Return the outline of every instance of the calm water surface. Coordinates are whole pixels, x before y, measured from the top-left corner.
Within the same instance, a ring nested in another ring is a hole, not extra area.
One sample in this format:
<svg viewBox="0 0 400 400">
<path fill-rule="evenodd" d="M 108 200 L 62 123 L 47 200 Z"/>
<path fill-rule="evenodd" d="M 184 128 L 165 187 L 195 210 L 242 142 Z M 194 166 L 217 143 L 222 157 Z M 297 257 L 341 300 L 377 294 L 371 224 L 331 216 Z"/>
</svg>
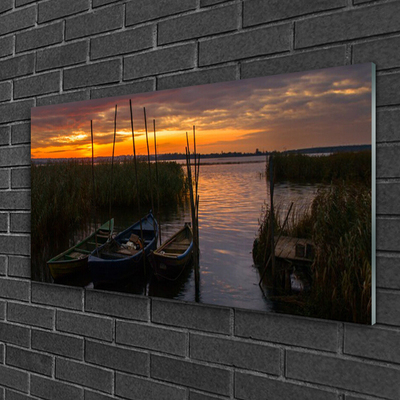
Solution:
<svg viewBox="0 0 400 400">
<path fill-rule="evenodd" d="M 134 293 L 192 301 L 259 310 L 272 310 L 272 303 L 264 297 L 258 285 L 259 277 L 258 269 L 254 267 L 251 254 L 253 243 L 258 231 L 262 208 L 269 197 L 265 176 L 265 157 L 250 157 L 213 159 L 203 160 L 208 164 L 201 165 L 199 183 L 200 277 L 200 293 L 196 297 L 193 271 L 189 269 L 175 284 L 167 284 L 158 282 L 153 278 L 143 281 L 128 282 L 122 287 L 110 289 Z M 296 207 L 309 205 L 316 193 L 316 187 L 311 185 L 299 185 L 283 183 L 275 185 L 274 197 L 275 207 L 279 207 L 283 220 L 291 202 L 295 201 Z M 161 210 L 160 218 L 163 241 L 182 227 L 184 222 L 191 221 L 189 204 L 182 204 L 173 209 Z M 120 231 L 138 220 L 139 214 L 137 209 L 113 209 L 116 231 Z M 108 219 L 108 215 L 103 215 L 98 218 L 103 222 Z M 149 210 L 141 210 L 141 215 L 145 214 Z"/>
</svg>

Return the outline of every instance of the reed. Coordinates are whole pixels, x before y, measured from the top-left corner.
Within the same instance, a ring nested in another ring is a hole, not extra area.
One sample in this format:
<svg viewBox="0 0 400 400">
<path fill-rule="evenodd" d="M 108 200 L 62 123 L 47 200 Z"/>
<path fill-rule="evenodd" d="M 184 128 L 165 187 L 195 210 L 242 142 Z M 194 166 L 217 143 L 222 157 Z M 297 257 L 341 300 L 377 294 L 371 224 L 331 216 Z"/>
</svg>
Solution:
<svg viewBox="0 0 400 400">
<path fill-rule="evenodd" d="M 329 183 L 338 181 L 355 182 L 366 185 L 371 185 L 371 151 L 365 151 L 336 153 L 325 156 L 312 156 L 294 153 L 274 153 L 274 172 L 276 181 L 308 182 Z"/>
<path fill-rule="evenodd" d="M 45 165 L 32 164 L 31 173 L 32 195 L 32 245 L 40 245 L 45 242 L 50 232 L 53 238 L 65 237 L 65 232 L 71 232 L 89 222 L 92 211 L 93 193 L 95 193 L 96 207 L 103 210 L 107 210 L 109 205 L 111 172 L 110 164 L 106 163 L 94 165 L 95 188 L 93 188 L 92 168 L 91 161 L 86 162 L 68 161 L 67 162 L 49 163 Z M 113 207 L 137 207 L 137 192 L 141 194 L 140 201 L 145 208 L 150 209 L 151 200 L 148 187 L 149 177 L 149 170 L 146 162 L 138 162 L 138 186 L 135 181 L 134 164 L 133 159 L 127 159 L 123 162 L 114 162 L 113 181 L 113 190 L 111 194 L 111 202 Z M 187 184 L 185 175 L 181 165 L 171 162 L 167 162 L 158 164 L 160 200 L 161 207 L 185 200 L 187 193 Z M 155 165 L 151 164 L 151 170 L 155 169 Z"/>
<path fill-rule="evenodd" d="M 296 209 L 282 233 L 284 235 L 312 239 L 315 245 L 315 257 L 311 267 L 311 290 L 305 295 L 305 304 L 302 315 L 340 320 L 361 323 L 370 323 L 371 309 L 371 191 L 369 186 L 352 183 L 341 183 L 336 185 L 322 186 L 318 189 L 317 195 L 308 209 Z M 270 240 L 268 236 L 270 219 L 270 209 L 265 205 L 262 214 L 258 236 L 253 245 L 253 259 L 255 264 L 264 265 L 271 251 Z M 278 208 L 275 212 L 275 233 L 279 234 L 282 229 L 282 214 Z"/>
</svg>

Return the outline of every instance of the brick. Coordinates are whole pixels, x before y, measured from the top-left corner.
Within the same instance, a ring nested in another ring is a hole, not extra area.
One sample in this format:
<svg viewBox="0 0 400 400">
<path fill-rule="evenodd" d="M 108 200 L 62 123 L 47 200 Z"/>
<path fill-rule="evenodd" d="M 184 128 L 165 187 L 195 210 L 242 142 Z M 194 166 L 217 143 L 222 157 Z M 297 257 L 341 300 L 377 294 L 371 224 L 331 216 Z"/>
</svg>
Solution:
<svg viewBox="0 0 400 400">
<path fill-rule="evenodd" d="M 377 306 L 376 317 L 377 323 L 380 323 L 395 326 L 400 326 L 400 296 L 398 293 L 388 292 L 382 289 L 377 291 Z"/>
<path fill-rule="evenodd" d="M 374 395 L 394 400 L 398 399 L 398 395 L 400 386 L 400 371 L 395 369 L 367 363 L 368 362 L 355 361 L 328 356 L 311 354 L 288 350 L 287 353 L 287 361 L 286 365 L 288 378 L 296 379 L 314 383 L 332 386 L 365 394 Z"/>
<path fill-rule="evenodd" d="M 298 346 L 335 352 L 337 348 L 337 332 L 338 326 L 336 322 L 325 321 L 309 320 L 292 316 L 286 316 L 240 310 L 235 310 L 235 335 L 242 337 Z"/>
<path fill-rule="evenodd" d="M 21 124 L 17 124 L 12 126 L 11 131 L 11 143 L 14 144 L 21 144 L 30 143 L 31 139 L 31 124 L 29 123 L 23 123 Z"/>
<path fill-rule="evenodd" d="M 197 4 L 197 0 L 136 0 L 127 3 L 126 8 L 126 26 L 148 21 L 155 19 L 180 13 L 186 11 L 192 10 L 196 8 Z"/>
<path fill-rule="evenodd" d="M 11 93 L 12 89 L 11 82 L 3 82 L 1 83 L 0 84 L 0 102 L 11 100 Z"/>
<path fill-rule="evenodd" d="M 103 394 L 101 394 L 98 392 L 91 391 L 89 390 L 85 390 L 84 400 L 115 400 L 115 397 L 108 396 Z"/>
<path fill-rule="evenodd" d="M 228 370 L 192 362 L 179 360 L 161 356 L 151 355 L 151 377 L 165 381 L 202 390 L 213 393 L 224 395 L 229 395 L 231 382 L 231 374 Z"/>
<path fill-rule="evenodd" d="M 30 213 L 10 213 L 10 232 L 17 233 L 30 233 L 31 217 Z"/>
<path fill-rule="evenodd" d="M 0 278 L 0 297 L 14 300 L 29 301 L 29 286 L 30 286 L 28 281 L 13 279 Z"/>
<path fill-rule="evenodd" d="M 400 146 L 378 146 L 376 156 L 376 173 L 378 178 L 395 178 L 399 176 L 400 172 L 400 167 L 397 162 L 400 155 Z"/>
<path fill-rule="evenodd" d="M 26 255 L 30 255 L 30 237 L 26 236 L 12 236 L 0 235 L 0 252 L 4 254 Z"/>
<path fill-rule="evenodd" d="M 88 51 L 88 41 L 81 41 L 68 44 L 64 45 L 42 50 L 37 53 L 36 71 L 42 71 L 50 69 L 64 67 L 86 62 Z"/>
<path fill-rule="evenodd" d="M 63 23 L 59 22 L 54 24 L 39 28 L 27 31 L 16 35 L 16 53 L 32 49 L 43 47 L 62 42 L 63 38 Z"/>
<path fill-rule="evenodd" d="M 58 311 L 56 321 L 56 329 L 60 331 L 67 332 L 100 339 L 108 341 L 112 341 L 113 337 L 113 326 L 114 324 L 112 319 L 103 317 L 98 317 L 70 312 L 64 311 Z"/>
<path fill-rule="evenodd" d="M 3 255 L 0 255 L 0 275 L 6 275 L 7 271 L 7 256 Z M 0 309 L 2 309 L 2 308 L 5 303 L 1 302 L 0 303 Z"/>
<path fill-rule="evenodd" d="M 114 345 L 108 345 L 88 340 L 86 340 L 85 347 L 85 361 L 94 364 L 116 370 L 128 372 L 132 374 L 147 376 L 149 373 L 149 355 L 143 352 L 136 351 L 118 347 Z"/>
<path fill-rule="evenodd" d="M 0 16 L 0 35 L 5 35 L 5 34 L 28 28 L 35 25 L 36 13 L 36 6 L 32 6 L 27 8 L 9 13 L 3 16 Z"/>
<path fill-rule="evenodd" d="M 217 397 L 208 395 L 190 390 L 189 393 L 189 399 L 192 400 L 217 400 L 221 398 L 219 397 Z"/>
<path fill-rule="evenodd" d="M 90 86 L 101 84 L 116 82 L 120 81 L 121 64 L 121 60 L 112 60 L 88 65 L 71 68 L 64 71 L 64 90 Z"/>
<path fill-rule="evenodd" d="M 0 385 L 3 386 L 16 389 L 27 393 L 29 385 L 29 377 L 27 372 L 22 371 L 6 366 L 0 365 Z"/>
<path fill-rule="evenodd" d="M 259 29 L 211 39 L 200 42 L 199 47 L 199 66 L 210 65 L 230 61 L 264 55 L 288 51 L 290 48 L 291 24 L 284 24 L 276 26 Z"/>
<path fill-rule="evenodd" d="M 116 328 L 116 343 L 119 343 L 131 346 L 159 351 L 161 352 L 184 356 L 186 355 L 186 343 L 187 335 L 184 333 L 169 329 L 159 328 L 153 325 L 147 325 L 136 323 L 117 321 Z"/>
<path fill-rule="evenodd" d="M 376 106 L 384 106 L 400 104 L 399 83 L 400 77 L 400 73 L 392 73 L 394 74 L 382 75 L 377 76 L 376 83 Z"/>
<path fill-rule="evenodd" d="M 5 391 L 6 395 L 6 399 L 9 400 L 31 400 L 34 398 L 29 395 L 23 394 L 19 392 L 12 390 L 8 389 Z M 1 397 L 0 398 L 0 399 L 4 400 Z"/>
<path fill-rule="evenodd" d="M 34 55 L 32 54 L 28 54 L 15 57 L 2 61 L 0 61 L 0 80 L 3 80 L 17 77 L 25 75 L 32 74 L 34 70 Z"/>
<path fill-rule="evenodd" d="M 11 346 L 7 346 L 6 363 L 7 364 L 21 369 L 31 371 L 43 375 L 51 376 L 53 367 L 53 361 L 52 357 L 47 355 L 28 350 L 15 347 Z"/>
<path fill-rule="evenodd" d="M 2 232 L 4 233 L 8 231 L 8 213 L 0 213 L 0 232 Z M 1 272 L 1 267 L 0 270 Z"/>
<path fill-rule="evenodd" d="M 399 275 L 400 267 L 400 259 L 396 257 L 378 256 L 376 260 L 377 266 L 376 278 L 377 284 L 376 282 L 377 287 L 381 288 L 394 289 L 400 289 L 400 273 Z"/>
<path fill-rule="evenodd" d="M 0 209 L 5 210 L 3 209 L 22 210 L 30 210 L 30 192 L 21 190 L 15 190 L 13 191 L 0 191 Z"/>
<path fill-rule="evenodd" d="M 229 334 L 230 332 L 230 326 L 231 310 L 226 308 L 220 307 L 206 306 L 175 301 L 171 301 L 152 299 L 152 322 L 167 325 L 211 332 Z"/>
<path fill-rule="evenodd" d="M 24 304 L 14 303 L 8 302 L 7 317 L 8 321 L 15 322 L 26 325 L 36 326 L 49 329 L 53 329 L 55 318 L 55 310 L 51 309 Z"/>
<path fill-rule="evenodd" d="M 154 78 L 150 78 L 136 82 L 134 82 L 127 84 L 122 84 L 103 87 L 99 88 L 91 89 L 91 98 L 94 99 L 100 98 L 121 96 L 139 93 L 149 92 L 154 90 Z"/>
<path fill-rule="evenodd" d="M 94 8 L 98 7 L 119 1 L 120 0 L 92 0 L 92 7 Z"/>
<path fill-rule="evenodd" d="M 29 4 L 34 2 L 37 0 L 15 0 L 15 3 L 16 7 L 17 7 Z"/>
<path fill-rule="evenodd" d="M 276 347 L 247 343 L 236 340 L 226 339 L 194 334 L 190 334 L 190 358 L 193 359 L 231 366 L 248 370 L 252 370 L 275 375 L 280 375 L 280 349 Z"/>
<path fill-rule="evenodd" d="M 0 57 L 4 57 L 12 54 L 13 52 L 14 41 L 13 36 L 7 36 L 9 37 L 0 38 Z"/>
<path fill-rule="evenodd" d="M 238 8 L 236 4 L 229 6 L 195 13 L 180 17 L 163 21 L 158 24 L 158 44 L 164 44 L 206 36 L 221 33 L 232 31 L 237 29 L 238 13 Z"/>
<path fill-rule="evenodd" d="M 42 377 L 35 375 L 31 375 L 31 394 L 38 397 L 49 400 L 57 399 L 58 400 L 66 400 L 77 399 L 75 400 L 83 399 L 83 389 L 64 383 L 55 380 Z"/>
<path fill-rule="evenodd" d="M 32 96 L 56 92 L 58 92 L 60 88 L 60 74 L 57 70 L 56 72 L 51 72 L 20 79 L 14 81 L 14 97 L 15 99 Z"/>
<path fill-rule="evenodd" d="M 335 393 L 300 385 L 285 381 L 271 379 L 266 377 L 252 375 L 236 372 L 235 375 L 235 398 L 243 400 L 257 400 L 263 398 L 270 400 L 278 400 L 282 399 L 293 400 L 317 400 L 321 399 L 328 400 L 337 400 L 337 395 Z"/>
<path fill-rule="evenodd" d="M 353 45 L 353 62 L 356 63 L 375 62 L 377 70 L 381 70 L 399 67 L 400 65 L 400 56 L 397 50 L 400 46 L 400 37 L 381 39 Z"/>
<path fill-rule="evenodd" d="M 47 353 L 58 355 L 79 360 L 83 360 L 84 354 L 84 341 L 82 338 L 78 338 L 74 336 L 67 335 L 54 332 L 48 332 L 37 330 L 32 330 L 32 349 L 43 351 Z"/>
<path fill-rule="evenodd" d="M 62 104 L 72 102 L 81 101 L 89 99 L 89 92 L 86 90 L 81 90 L 79 91 L 69 92 L 61 94 L 41 97 L 37 99 L 37 106 L 46 106 L 51 105 Z"/>
<path fill-rule="evenodd" d="M 26 257 L 10 256 L 9 257 L 8 274 L 9 276 L 18 277 L 30 278 L 31 276 L 31 259 Z"/>
<path fill-rule="evenodd" d="M 25 347 L 29 347 L 30 339 L 30 331 L 28 328 L 12 324 L 5 322 L 0 322 L 0 341 L 2 342 L 9 343 Z"/>
<path fill-rule="evenodd" d="M 214 83 L 221 82 L 232 81 L 236 80 L 236 66 L 229 66 L 225 67 L 221 67 L 190 72 L 181 73 L 157 78 L 157 90 L 162 90 L 166 89 L 184 87 Z"/>
<path fill-rule="evenodd" d="M 85 311 L 93 312 L 101 314 L 130 319 L 148 321 L 149 299 L 142 296 L 138 296 L 115 293 L 110 293 L 93 290 L 86 290 Z"/>
<path fill-rule="evenodd" d="M 203 7 L 209 6 L 221 3 L 226 1 L 228 0 L 200 0 L 200 6 Z"/>
<path fill-rule="evenodd" d="M 123 5 L 116 5 L 116 6 L 85 14 L 66 20 L 66 40 L 74 39 L 92 35 L 117 29 L 123 26 Z"/>
<path fill-rule="evenodd" d="M 196 45 L 193 43 L 156 50 L 127 57 L 124 58 L 124 80 L 133 79 L 153 75 L 187 69 L 194 67 L 195 59 Z"/>
<path fill-rule="evenodd" d="M 3 0 L 0 4 L 0 13 L 2 13 L 11 10 L 13 7 L 13 1 L 11 0 Z"/>
<path fill-rule="evenodd" d="M 4 123 L 13 122 L 30 119 L 30 113 L 31 109 L 34 105 L 34 99 L 29 99 L 29 100 L 14 102 L 5 104 L 0 106 L 0 123 Z M 21 165 L 20 158 L 16 157 L 15 159 L 13 156 L 13 161 L 12 165 Z M 24 148 L 17 148 L 8 150 L 9 153 L 14 152 L 18 152 L 24 150 Z M 3 154 L 0 153 L 0 166 L 3 165 L 2 158 Z M 28 152 L 25 153 L 29 154 L 29 162 L 30 160 L 30 148 Z M 6 166 L 11 166 L 10 164 Z"/>
<path fill-rule="evenodd" d="M 344 0 L 334 1 L 326 0 L 299 2 L 294 2 L 290 0 L 274 0 L 266 2 L 262 0 L 248 0 L 244 2 L 243 15 L 243 26 L 246 27 L 295 17 L 312 13 L 345 7 L 348 3 Z"/>
<path fill-rule="evenodd" d="M 74 383 L 108 393 L 112 393 L 113 379 L 113 372 L 96 367 L 69 360 L 60 359 L 56 359 L 56 378 Z"/>
<path fill-rule="evenodd" d="M 72 309 L 77 310 L 82 310 L 82 300 L 84 292 L 82 288 L 77 288 L 65 286 L 42 283 L 36 282 L 32 282 L 31 286 L 32 296 L 32 302 L 35 303 L 54 306 L 62 308 Z"/>
<path fill-rule="evenodd" d="M 46 22 L 52 20 L 61 18 L 84 11 L 89 10 L 89 0 L 56 0 L 58 1 L 49 0 L 38 4 L 38 22 L 41 23 Z"/>
<path fill-rule="evenodd" d="M 186 400 L 186 389 L 181 388 L 154 381 L 147 379 L 131 376 L 117 372 L 116 375 L 116 384 L 115 393 L 119 396 L 129 399 L 136 400 L 142 399 L 151 400 L 168 400 L 172 399 L 181 400 Z"/>
<path fill-rule="evenodd" d="M 376 183 L 377 209 L 378 214 L 385 214 L 400 215 L 400 205 L 397 200 L 400 195 L 400 184 L 396 182 L 390 182 L 386 183 Z"/>
<path fill-rule="evenodd" d="M 19 189 L 30 188 L 31 184 L 30 168 L 17 168 L 11 170 L 11 187 L 14 189 Z"/>
<path fill-rule="evenodd" d="M 378 109 L 376 115 L 376 124 L 377 138 L 377 142 L 383 142 L 400 141 L 400 130 L 397 128 L 400 124 L 400 110 L 397 109 L 393 110 L 386 110 Z"/>
<path fill-rule="evenodd" d="M 122 54 L 131 53 L 152 47 L 153 43 L 153 38 L 154 26 L 150 25 L 146 25 L 146 26 L 106 35 L 91 39 L 91 59 L 93 60 Z"/>
<path fill-rule="evenodd" d="M 346 53 L 345 46 L 332 47 L 332 48 L 292 54 L 288 56 L 279 57 L 275 57 L 271 59 L 243 62 L 241 66 L 241 78 L 252 78 L 270 75 L 290 73 L 324 68 L 341 66 L 345 65 Z"/>
<path fill-rule="evenodd" d="M 2 301 L 0 301 L 0 320 L 4 320 L 5 319 L 6 311 L 5 312 L 6 308 L 6 302 Z"/>
<path fill-rule="evenodd" d="M 10 141 L 10 133 L 11 131 L 10 126 L 0 126 L 0 146 L 9 145 Z M 6 170 L 2 170 L 3 172 Z"/>
<path fill-rule="evenodd" d="M 383 329 L 359 327 L 360 326 L 345 324 L 344 343 L 344 353 L 364 358 L 381 360 L 387 362 L 400 363 L 400 353 L 392 350 L 400 348 L 400 332 Z"/>
<path fill-rule="evenodd" d="M 396 2 L 392 2 L 359 9 L 354 9 L 329 15 L 306 19 L 295 23 L 295 48 L 300 48 L 313 46 L 323 44 L 368 37 L 398 31 L 400 28 L 400 21 L 397 17 L 400 11 L 400 4 Z M 384 25 L 381 21 L 385 21 Z"/>
<path fill-rule="evenodd" d="M 382 217 L 376 220 L 376 246 L 377 250 L 396 251 L 399 249 L 400 243 L 400 219 L 384 218 Z"/>
<path fill-rule="evenodd" d="M 8 189 L 10 184 L 9 171 L 8 169 L 1 169 L 0 172 L 0 189 Z"/>
</svg>

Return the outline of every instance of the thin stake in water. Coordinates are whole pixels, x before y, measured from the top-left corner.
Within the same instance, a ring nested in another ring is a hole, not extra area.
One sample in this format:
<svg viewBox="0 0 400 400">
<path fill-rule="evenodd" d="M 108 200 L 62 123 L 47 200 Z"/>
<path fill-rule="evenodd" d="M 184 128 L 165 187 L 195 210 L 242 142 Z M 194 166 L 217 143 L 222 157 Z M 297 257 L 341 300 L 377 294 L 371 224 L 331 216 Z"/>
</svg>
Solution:
<svg viewBox="0 0 400 400">
<path fill-rule="evenodd" d="M 132 107 L 131 98 L 129 101 L 130 107 L 131 127 L 132 133 L 133 147 L 134 163 L 135 175 L 136 185 L 137 197 L 138 207 L 139 219 L 140 227 L 141 239 L 143 247 L 143 262 L 144 274 L 146 274 L 146 269 L 144 245 L 144 239 L 143 232 L 141 215 L 140 208 L 140 194 L 138 181 L 137 162 L 136 157 L 135 138 L 134 131 L 133 118 Z"/>
<path fill-rule="evenodd" d="M 115 148 L 116 134 L 116 130 L 117 110 L 117 105 L 115 105 L 114 127 L 113 149 L 112 156 L 111 176 L 110 194 L 109 203 L 109 222 L 111 219 L 111 206 L 112 200 L 113 184 L 113 180 L 114 160 Z M 112 232 L 111 231 L 110 234 L 110 238 L 112 234 Z"/>
<path fill-rule="evenodd" d="M 147 154 L 149 173 L 149 182 L 150 190 L 151 202 L 152 212 L 154 212 L 154 202 L 153 198 L 152 181 L 151 169 L 150 160 L 149 144 L 148 139 L 147 119 L 146 114 L 146 110 L 144 106 L 144 114 L 145 130 L 146 136 L 147 150 Z M 157 235 L 154 217 L 153 220 L 153 228 L 155 236 Z"/>
<path fill-rule="evenodd" d="M 157 157 L 157 149 L 156 134 L 156 130 L 155 119 L 153 119 L 154 142 L 155 156 L 156 175 L 157 195 L 157 216 L 159 232 L 159 241 L 161 246 L 162 241 L 161 234 L 160 210 L 160 206 L 159 183 L 158 164 Z"/>
</svg>

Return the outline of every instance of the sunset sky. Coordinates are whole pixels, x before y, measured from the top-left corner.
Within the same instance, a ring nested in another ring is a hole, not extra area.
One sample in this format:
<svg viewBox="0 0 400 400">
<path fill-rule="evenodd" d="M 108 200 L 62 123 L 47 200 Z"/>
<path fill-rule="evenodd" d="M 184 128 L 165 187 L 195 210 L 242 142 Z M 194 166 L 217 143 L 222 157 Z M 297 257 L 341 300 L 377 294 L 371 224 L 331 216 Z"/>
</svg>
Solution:
<svg viewBox="0 0 400 400">
<path fill-rule="evenodd" d="M 143 107 L 146 107 L 150 144 L 153 154 L 153 118 L 156 122 L 158 153 L 184 153 L 186 140 L 185 131 L 192 132 L 192 126 L 196 125 L 196 139 L 198 152 L 203 154 L 234 151 L 245 152 L 255 152 L 256 148 L 269 151 L 323 146 L 371 143 L 371 63 L 327 69 L 183 88 L 51 106 L 32 108 L 31 136 L 32 140 L 32 158 L 63 158 L 91 156 L 90 120 L 93 120 L 95 156 L 112 156 L 115 104 L 118 106 L 115 155 L 133 155 L 129 102 L 132 98 L 136 147 L 137 154 L 147 154 L 144 128 Z"/>
</svg>

